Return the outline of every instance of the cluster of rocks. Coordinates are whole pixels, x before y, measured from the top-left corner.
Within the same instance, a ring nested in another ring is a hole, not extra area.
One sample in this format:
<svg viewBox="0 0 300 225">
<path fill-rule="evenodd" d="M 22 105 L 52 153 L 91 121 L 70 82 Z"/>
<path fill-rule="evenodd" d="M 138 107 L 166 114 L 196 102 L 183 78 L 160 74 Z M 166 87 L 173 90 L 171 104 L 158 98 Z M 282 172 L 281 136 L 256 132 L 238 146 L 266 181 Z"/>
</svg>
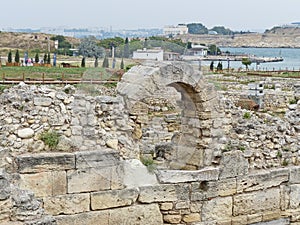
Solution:
<svg viewBox="0 0 300 225">
<path fill-rule="evenodd" d="M 227 145 L 225 146 L 224 151 L 239 150 L 243 152 L 244 157 L 248 159 L 250 169 L 262 169 L 292 165 L 298 165 L 300 161 L 300 148 L 299 125 L 300 103 L 293 105 L 289 105 L 289 108 L 283 117 L 281 117 L 269 111 L 260 112 L 256 112 L 238 108 L 228 101 L 227 113 L 230 113 L 232 117 L 232 122 L 231 124 L 232 128 L 229 133 Z"/>
<path fill-rule="evenodd" d="M 135 143 L 128 138 L 134 128 L 134 122 L 126 115 L 122 98 L 109 96 L 88 96 L 83 94 L 81 90 L 77 91 L 73 86 L 58 87 L 36 86 L 29 86 L 21 83 L 20 85 L 5 90 L 1 97 L 0 116 L 1 120 L 0 129 L 0 143 L 1 165 L 12 162 L 11 155 L 23 154 L 27 152 L 34 153 L 53 150 L 41 140 L 41 135 L 46 132 L 55 132 L 59 134 L 59 142 L 54 151 L 72 152 L 76 150 L 85 150 L 96 149 L 107 147 L 120 151 L 126 158 L 138 153 L 133 150 L 137 148 Z"/>
</svg>

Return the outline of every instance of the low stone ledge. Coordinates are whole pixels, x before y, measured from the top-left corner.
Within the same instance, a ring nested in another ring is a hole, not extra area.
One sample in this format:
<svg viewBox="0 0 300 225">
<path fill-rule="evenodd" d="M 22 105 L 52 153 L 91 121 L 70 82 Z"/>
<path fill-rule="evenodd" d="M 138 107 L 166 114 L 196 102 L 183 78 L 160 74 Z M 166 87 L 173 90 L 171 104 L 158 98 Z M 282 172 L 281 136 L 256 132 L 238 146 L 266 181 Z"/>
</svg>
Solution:
<svg viewBox="0 0 300 225">
<path fill-rule="evenodd" d="M 219 174 L 219 168 L 206 168 L 201 170 L 193 171 L 173 170 L 159 170 L 157 174 L 158 179 L 160 183 L 185 183 L 190 182 L 205 181 L 209 181 L 218 180 Z"/>
<path fill-rule="evenodd" d="M 74 169 L 75 167 L 75 155 L 71 153 L 40 153 L 42 154 L 38 154 L 24 155 L 16 157 L 15 161 L 17 169 L 18 172 L 23 173 L 31 173 L 47 171 L 54 170 L 65 170 Z"/>
<path fill-rule="evenodd" d="M 156 204 L 147 204 L 145 205 L 136 205 L 129 207 L 125 207 L 107 210 L 95 211 L 87 212 L 74 215 L 61 215 L 54 217 L 57 221 L 57 225 L 73 225 L 92 224 L 99 225 L 97 224 L 106 225 L 118 224 L 143 225 L 145 224 L 150 225 L 162 225 L 163 223 L 162 216 L 159 210 L 159 206 Z"/>
<path fill-rule="evenodd" d="M 94 151 L 80 152 L 75 153 L 76 159 L 76 168 L 79 169 L 88 168 L 105 167 L 114 166 L 118 164 L 120 159 L 119 153 L 115 151 L 107 149 L 103 149 L 103 150 Z"/>
<path fill-rule="evenodd" d="M 176 185 L 168 184 L 163 184 L 165 185 L 150 186 L 140 187 L 140 194 L 138 200 L 138 201 L 142 203 L 149 203 L 168 202 L 172 202 L 189 199 L 190 191 L 190 186 L 187 184 L 174 184 Z"/>
<path fill-rule="evenodd" d="M 275 169 L 277 170 L 273 170 L 261 173 L 248 175 L 249 176 L 239 177 L 237 180 L 237 191 L 238 193 L 255 191 L 260 190 L 262 190 L 273 187 L 276 187 L 283 183 L 288 181 L 289 179 L 289 169 Z"/>
</svg>

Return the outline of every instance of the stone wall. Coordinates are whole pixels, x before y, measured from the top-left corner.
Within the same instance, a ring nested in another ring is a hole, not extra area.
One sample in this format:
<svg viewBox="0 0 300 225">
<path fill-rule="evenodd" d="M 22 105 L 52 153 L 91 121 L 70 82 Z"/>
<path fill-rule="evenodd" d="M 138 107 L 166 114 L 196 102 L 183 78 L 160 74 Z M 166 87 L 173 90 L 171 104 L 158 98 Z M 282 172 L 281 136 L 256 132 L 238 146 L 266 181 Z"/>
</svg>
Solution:
<svg viewBox="0 0 300 225">
<path fill-rule="evenodd" d="M 224 154 L 220 168 L 207 168 L 195 171 L 171 170 L 160 170 L 151 175 L 144 166 L 137 160 L 120 160 L 114 151 L 100 150 L 70 153 L 40 153 L 30 156 L 17 156 L 16 161 L 16 171 L 19 177 L 14 179 L 14 184 L 22 189 L 30 190 L 34 195 L 30 194 L 31 198 L 25 197 L 16 200 L 20 193 L 1 190 L 1 224 L 6 224 L 10 220 L 22 221 L 27 224 L 42 224 L 62 224 L 60 225 L 89 224 L 109 225 L 116 224 L 148 224 L 152 225 L 165 224 L 254 224 L 263 222 L 276 221 L 276 225 L 293 224 L 298 224 L 300 220 L 299 200 L 300 179 L 299 175 L 300 167 L 293 167 L 276 169 L 254 173 L 249 173 L 247 161 L 242 156 L 241 151 L 234 151 Z M 8 182 L 2 177 L 1 181 Z M 35 207 L 41 211 L 34 210 Z"/>
<path fill-rule="evenodd" d="M 101 225 L 130 224 L 142 225 L 175 224 L 179 225 L 240 224 L 283 225 L 300 223 L 300 179 L 299 175 L 300 149 L 299 127 L 300 103 L 287 106 L 286 113 L 279 117 L 268 112 L 254 112 L 238 108 L 233 104 L 229 95 L 220 96 L 203 78 L 200 74 L 187 65 L 180 63 L 149 63 L 134 68 L 129 71 L 118 86 L 118 96 L 94 96 L 72 86 L 57 87 L 51 86 L 29 86 L 22 84 L 7 89 L 0 95 L 0 166 L 0 225 L 66 225 L 97 224 Z M 49 146 L 41 138 L 42 134 L 53 131 L 59 135 L 59 141 L 56 147 Z"/>
</svg>

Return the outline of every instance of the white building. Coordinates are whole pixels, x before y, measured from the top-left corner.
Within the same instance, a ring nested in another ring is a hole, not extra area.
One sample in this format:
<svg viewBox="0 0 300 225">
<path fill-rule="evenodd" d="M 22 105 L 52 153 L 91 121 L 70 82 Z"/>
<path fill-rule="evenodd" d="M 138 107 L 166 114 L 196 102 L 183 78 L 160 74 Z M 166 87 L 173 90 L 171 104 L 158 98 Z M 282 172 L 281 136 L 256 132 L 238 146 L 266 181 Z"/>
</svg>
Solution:
<svg viewBox="0 0 300 225">
<path fill-rule="evenodd" d="M 145 49 L 139 49 L 133 52 L 133 59 L 153 60 L 159 61 L 163 61 L 164 57 L 164 51 L 161 49 L 149 49 L 143 48 Z"/>
<path fill-rule="evenodd" d="M 208 48 L 209 47 L 197 44 L 192 44 L 190 49 L 187 50 L 187 55 L 197 56 L 201 56 L 203 57 L 207 56 Z"/>
<path fill-rule="evenodd" d="M 183 24 L 180 24 L 176 26 L 166 26 L 163 28 L 163 32 L 164 36 L 174 36 L 178 35 L 187 34 L 188 32 L 188 28 L 187 26 Z"/>
</svg>

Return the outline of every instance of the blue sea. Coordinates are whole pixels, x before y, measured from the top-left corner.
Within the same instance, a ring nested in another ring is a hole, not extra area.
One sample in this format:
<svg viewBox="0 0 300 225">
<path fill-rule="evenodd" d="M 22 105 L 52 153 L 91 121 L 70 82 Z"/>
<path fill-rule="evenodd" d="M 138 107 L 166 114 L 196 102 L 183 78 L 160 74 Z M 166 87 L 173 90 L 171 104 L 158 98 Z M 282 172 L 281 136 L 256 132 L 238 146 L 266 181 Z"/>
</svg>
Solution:
<svg viewBox="0 0 300 225">
<path fill-rule="evenodd" d="M 228 51 L 232 54 L 247 54 L 254 55 L 262 57 L 282 57 L 283 61 L 282 62 L 264 63 L 260 64 L 259 69 L 262 70 L 274 70 L 272 69 L 279 70 L 286 70 L 284 69 L 293 70 L 300 70 L 300 49 L 296 48 L 221 48 L 221 51 L 224 52 Z M 243 66 L 241 62 L 230 62 L 230 67 L 233 68 L 244 68 L 244 64 Z M 250 69 L 256 69 L 256 64 L 251 64 Z M 223 62 L 223 68 L 227 68 L 227 62 Z"/>
</svg>

